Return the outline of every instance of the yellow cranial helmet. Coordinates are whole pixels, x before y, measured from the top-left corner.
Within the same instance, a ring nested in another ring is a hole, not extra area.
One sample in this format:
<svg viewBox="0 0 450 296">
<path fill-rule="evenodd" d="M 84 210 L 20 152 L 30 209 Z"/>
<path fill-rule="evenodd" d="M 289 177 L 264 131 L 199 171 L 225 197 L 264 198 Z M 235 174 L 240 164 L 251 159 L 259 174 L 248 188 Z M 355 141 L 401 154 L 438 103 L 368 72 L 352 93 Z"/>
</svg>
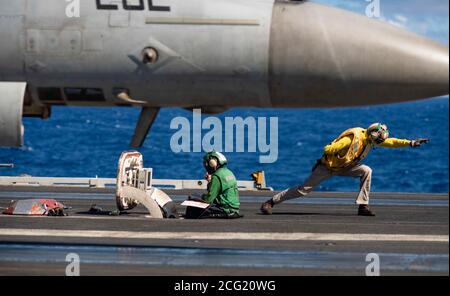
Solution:
<svg viewBox="0 0 450 296">
<path fill-rule="evenodd" d="M 380 123 L 375 123 L 371 125 L 370 125 L 368 129 L 367 128 L 367 133 L 372 141 L 377 144 L 381 144 L 382 143 L 388 138 L 389 138 L 389 131 L 387 125 Z"/>
</svg>

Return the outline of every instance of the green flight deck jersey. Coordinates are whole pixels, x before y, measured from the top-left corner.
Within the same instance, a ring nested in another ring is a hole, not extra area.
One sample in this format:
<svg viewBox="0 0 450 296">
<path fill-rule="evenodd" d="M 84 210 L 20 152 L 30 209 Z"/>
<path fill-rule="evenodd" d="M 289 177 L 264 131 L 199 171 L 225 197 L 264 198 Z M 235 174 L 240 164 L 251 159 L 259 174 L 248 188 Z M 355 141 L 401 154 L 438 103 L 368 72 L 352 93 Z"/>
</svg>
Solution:
<svg viewBox="0 0 450 296">
<path fill-rule="evenodd" d="M 235 213 L 239 214 L 240 204 L 239 195 L 237 185 L 237 181 L 233 173 L 229 169 L 225 167 L 221 167 L 211 176 L 211 181 L 208 185 L 208 193 L 203 195 L 202 199 L 208 203 L 212 204 L 213 203 L 220 207 L 224 209 L 227 214 L 231 214 Z"/>
</svg>

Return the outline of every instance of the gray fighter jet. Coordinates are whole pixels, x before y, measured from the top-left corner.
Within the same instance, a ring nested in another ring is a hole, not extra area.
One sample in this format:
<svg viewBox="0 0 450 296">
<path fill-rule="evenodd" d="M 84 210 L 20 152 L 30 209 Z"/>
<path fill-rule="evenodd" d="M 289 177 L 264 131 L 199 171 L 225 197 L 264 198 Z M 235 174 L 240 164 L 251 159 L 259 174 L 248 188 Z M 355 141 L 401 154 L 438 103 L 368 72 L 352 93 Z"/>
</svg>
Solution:
<svg viewBox="0 0 450 296">
<path fill-rule="evenodd" d="M 231 107 L 290 108 L 349 106 L 401 102 L 449 94 L 449 48 L 445 46 L 380 21 L 346 11 L 305 1 L 237 0 L 0 0 L 0 146 L 20 146 L 23 142 L 22 116 L 49 117 L 52 105 L 101 106 L 139 106 L 142 110 L 131 146 L 141 146 L 159 110 L 164 107 L 200 108 L 207 113 L 219 113 Z"/>
</svg>

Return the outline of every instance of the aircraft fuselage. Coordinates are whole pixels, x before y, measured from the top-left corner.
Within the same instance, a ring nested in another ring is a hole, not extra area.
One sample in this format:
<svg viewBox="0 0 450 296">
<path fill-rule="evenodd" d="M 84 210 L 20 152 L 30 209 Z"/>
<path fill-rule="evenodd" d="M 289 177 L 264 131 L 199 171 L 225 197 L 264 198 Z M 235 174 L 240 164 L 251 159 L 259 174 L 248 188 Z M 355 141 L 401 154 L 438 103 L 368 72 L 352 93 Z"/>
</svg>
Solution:
<svg viewBox="0 0 450 296">
<path fill-rule="evenodd" d="M 124 0 L 120 1 L 102 0 L 63 1 L 59 0 L 0 0 L 0 96 L 13 93 L 18 97 L 12 100 L 25 105 L 24 115 L 48 117 L 50 105 L 114 106 L 136 105 L 154 109 L 146 114 L 157 114 L 157 108 L 167 107 L 200 108 L 207 113 L 221 112 L 231 107 L 292 108 L 352 106 L 399 102 L 448 94 L 448 47 L 382 22 L 346 11 L 305 1 L 246 0 Z M 23 86 L 26 86 L 25 98 L 20 98 Z M 10 82 L 22 83 L 21 87 L 11 86 Z M 10 112 L 3 108 L 4 118 Z M 10 119 L 2 128 L 10 126 Z"/>
</svg>

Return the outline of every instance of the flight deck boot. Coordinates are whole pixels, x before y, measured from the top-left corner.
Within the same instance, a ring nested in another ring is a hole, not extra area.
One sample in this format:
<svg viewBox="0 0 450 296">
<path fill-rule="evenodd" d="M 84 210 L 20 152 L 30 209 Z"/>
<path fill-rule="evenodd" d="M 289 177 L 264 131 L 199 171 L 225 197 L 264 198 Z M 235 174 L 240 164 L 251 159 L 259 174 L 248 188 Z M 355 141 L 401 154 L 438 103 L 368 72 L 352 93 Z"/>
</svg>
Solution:
<svg viewBox="0 0 450 296">
<path fill-rule="evenodd" d="M 371 211 L 368 205 L 360 205 L 358 211 L 358 215 L 363 216 L 375 216 L 375 213 Z"/>
<path fill-rule="evenodd" d="M 262 214 L 267 215 L 271 215 L 272 213 L 272 209 L 274 205 L 274 203 L 272 199 L 270 199 L 262 204 L 260 209 L 262 213 Z"/>
</svg>

